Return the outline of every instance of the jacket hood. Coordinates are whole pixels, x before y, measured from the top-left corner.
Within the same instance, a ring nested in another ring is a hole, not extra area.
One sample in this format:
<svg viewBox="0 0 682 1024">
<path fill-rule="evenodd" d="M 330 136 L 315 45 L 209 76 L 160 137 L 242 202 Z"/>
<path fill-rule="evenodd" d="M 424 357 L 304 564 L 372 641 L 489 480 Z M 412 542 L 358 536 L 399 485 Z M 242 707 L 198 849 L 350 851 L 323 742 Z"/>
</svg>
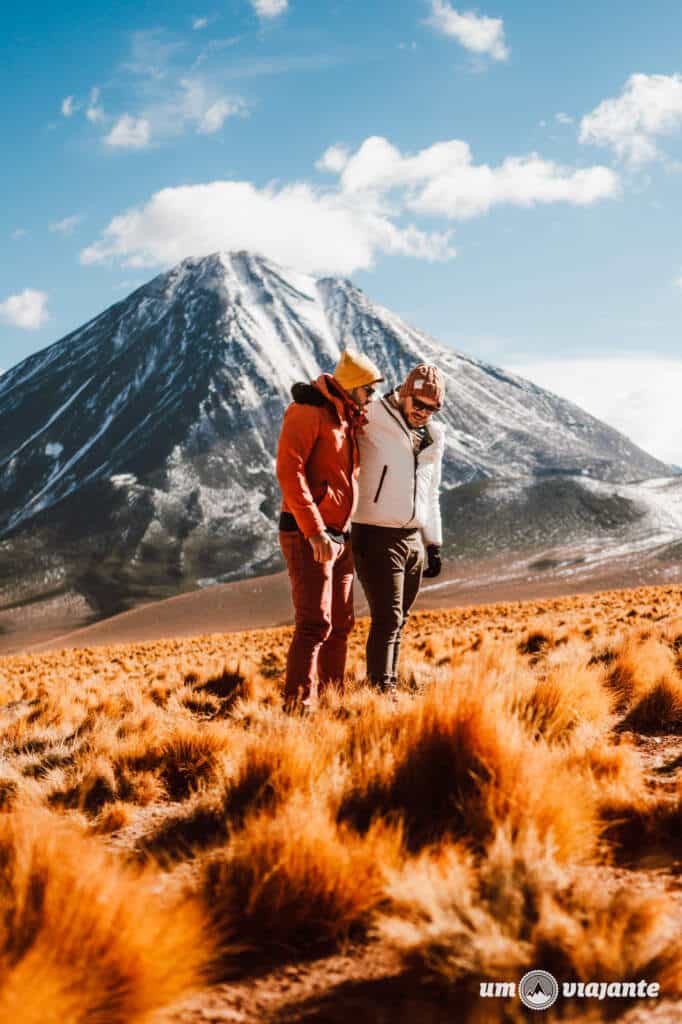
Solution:
<svg viewBox="0 0 682 1024">
<path fill-rule="evenodd" d="M 291 389 L 292 399 L 298 404 L 322 406 L 328 403 L 334 407 L 340 420 L 347 420 L 357 429 L 361 429 L 367 422 L 365 411 L 355 404 L 345 393 L 331 375 L 323 373 L 315 380 L 309 384 L 298 382 L 293 385 Z"/>
<path fill-rule="evenodd" d="M 298 404 L 321 406 L 326 402 L 325 397 L 319 389 L 310 384 L 302 382 L 297 382 L 292 386 L 291 391 L 292 399 Z"/>
<path fill-rule="evenodd" d="M 352 403 L 345 398 L 339 386 L 335 384 L 332 376 L 328 374 L 322 374 L 311 383 L 297 382 L 291 387 L 291 394 L 294 401 L 298 404 L 321 406 L 328 402 L 335 406 L 339 411 Z"/>
</svg>

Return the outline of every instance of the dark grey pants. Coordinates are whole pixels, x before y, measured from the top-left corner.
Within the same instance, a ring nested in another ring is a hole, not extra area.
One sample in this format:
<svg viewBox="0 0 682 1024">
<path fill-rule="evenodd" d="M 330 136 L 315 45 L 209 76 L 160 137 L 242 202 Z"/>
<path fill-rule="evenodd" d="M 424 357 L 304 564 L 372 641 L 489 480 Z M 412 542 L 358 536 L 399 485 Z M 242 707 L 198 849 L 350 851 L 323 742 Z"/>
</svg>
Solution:
<svg viewBox="0 0 682 1024">
<path fill-rule="evenodd" d="M 397 682 L 399 654 L 402 631 L 420 586 L 423 564 L 423 548 L 418 530 L 353 524 L 352 531 L 353 555 L 357 574 L 363 587 L 369 605 L 371 620 L 366 649 L 367 675 L 370 682 L 383 688 L 393 688 Z"/>
</svg>

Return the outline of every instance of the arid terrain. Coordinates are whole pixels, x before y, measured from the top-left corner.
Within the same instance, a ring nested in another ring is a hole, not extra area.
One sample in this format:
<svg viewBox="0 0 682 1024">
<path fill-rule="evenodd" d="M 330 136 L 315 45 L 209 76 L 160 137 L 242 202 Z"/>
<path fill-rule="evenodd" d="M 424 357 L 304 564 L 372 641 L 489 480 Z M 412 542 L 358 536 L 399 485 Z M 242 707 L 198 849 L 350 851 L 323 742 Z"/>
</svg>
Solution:
<svg viewBox="0 0 682 1024">
<path fill-rule="evenodd" d="M 153 1021 L 158 1024 L 326 1022 L 517 1022 L 534 1016 L 514 998 L 480 998 L 481 982 L 517 982 L 531 968 L 544 968 L 562 982 L 640 982 L 661 986 L 658 998 L 559 998 L 544 1020 L 672 1023 L 682 1019 L 682 828 L 682 586 L 674 585 L 414 613 L 404 643 L 401 686 L 395 702 L 368 689 L 363 678 L 364 619 L 353 632 L 345 691 L 325 694 L 311 716 L 284 715 L 279 698 L 290 627 L 15 654 L 0 659 L 0 1019 L 31 1024 Z"/>
</svg>

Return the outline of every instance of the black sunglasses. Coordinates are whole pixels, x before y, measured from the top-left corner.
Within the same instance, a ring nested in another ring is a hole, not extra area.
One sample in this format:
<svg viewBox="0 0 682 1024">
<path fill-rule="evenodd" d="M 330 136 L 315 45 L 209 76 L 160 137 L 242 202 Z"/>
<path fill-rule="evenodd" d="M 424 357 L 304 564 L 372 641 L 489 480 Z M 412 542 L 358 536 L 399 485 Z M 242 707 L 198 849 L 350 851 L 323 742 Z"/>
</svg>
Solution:
<svg viewBox="0 0 682 1024">
<path fill-rule="evenodd" d="M 373 386 L 369 385 L 362 385 L 362 387 L 368 397 L 370 397 L 374 394 L 376 390 Z"/>
<path fill-rule="evenodd" d="M 424 411 L 430 413 L 434 413 L 440 409 L 440 405 L 431 405 L 424 402 L 414 397 L 412 399 L 413 408 L 418 411 Z"/>
</svg>

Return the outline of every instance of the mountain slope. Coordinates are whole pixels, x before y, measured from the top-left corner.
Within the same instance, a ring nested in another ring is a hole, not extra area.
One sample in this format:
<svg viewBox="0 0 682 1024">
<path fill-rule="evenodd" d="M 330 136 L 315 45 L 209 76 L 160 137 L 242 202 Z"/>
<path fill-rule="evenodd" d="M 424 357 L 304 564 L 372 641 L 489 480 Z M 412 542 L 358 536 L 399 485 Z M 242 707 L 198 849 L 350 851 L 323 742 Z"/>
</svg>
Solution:
<svg viewBox="0 0 682 1024">
<path fill-rule="evenodd" d="M 342 346 L 352 343 L 376 360 L 391 387 L 420 359 L 438 363 L 446 375 L 447 401 L 441 416 L 447 431 L 444 488 L 487 479 L 535 479 L 567 472 L 618 483 L 667 474 L 668 469 L 619 434 L 567 402 L 523 380 L 440 345 L 367 298 L 348 281 L 329 278 L 316 280 L 244 252 L 190 259 L 156 278 L 70 335 L 0 376 L 0 566 L 5 604 L 63 590 L 81 594 L 100 615 L 208 579 L 230 579 L 277 567 L 276 522 L 279 494 L 273 470 L 277 438 L 291 383 L 331 370 Z"/>
</svg>

